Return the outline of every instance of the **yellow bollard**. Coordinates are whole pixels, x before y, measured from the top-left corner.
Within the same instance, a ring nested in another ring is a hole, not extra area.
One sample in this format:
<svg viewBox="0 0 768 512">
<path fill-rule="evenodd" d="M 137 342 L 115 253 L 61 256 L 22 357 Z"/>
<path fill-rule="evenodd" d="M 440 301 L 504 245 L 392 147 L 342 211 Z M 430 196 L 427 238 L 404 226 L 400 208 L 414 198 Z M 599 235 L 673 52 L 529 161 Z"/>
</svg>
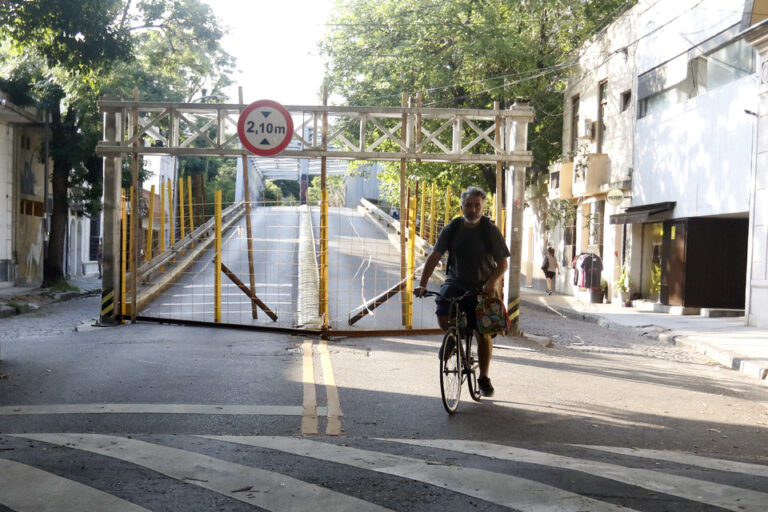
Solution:
<svg viewBox="0 0 768 512">
<path fill-rule="evenodd" d="M 129 244 L 130 266 L 131 272 L 135 272 L 135 258 L 134 260 L 135 251 L 134 253 L 135 234 L 133 231 L 133 226 L 136 224 L 131 220 L 129 227 Z M 134 186 L 130 187 L 129 203 L 131 207 L 131 217 L 138 213 L 137 203 L 135 200 Z"/>
<path fill-rule="evenodd" d="M 497 212 L 496 205 L 497 201 L 496 199 L 496 195 L 494 194 L 490 194 L 491 196 L 492 201 L 491 202 L 492 204 L 491 219 L 494 224 L 497 224 L 496 220 L 496 210 Z"/>
<path fill-rule="evenodd" d="M 160 181 L 160 190 L 161 194 L 160 209 L 160 227 L 159 250 L 160 254 L 164 253 L 165 249 L 165 224 L 166 226 L 165 217 L 165 184 Z M 164 272 L 164 266 L 161 266 L 161 272 Z"/>
<path fill-rule="evenodd" d="M 168 204 L 168 211 L 169 219 L 168 217 L 169 230 L 170 246 L 175 245 L 175 229 L 173 201 L 173 196 L 172 183 L 170 179 L 167 180 Z"/>
<path fill-rule="evenodd" d="M 179 216 L 180 230 L 181 228 L 180 235 L 181 239 L 185 238 L 186 234 L 185 229 L 185 217 L 184 194 L 184 181 L 183 177 L 179 179 L 178 187 L 179 193 L 178 195 L 179 199 L 179 205 L 180 211 Z"/>
<path fill-rule="evenodd" d="M 214 286 L 215 302 L 215 322 L 221 323 L 221 271 L 222 255 L 221 232 L 222 226 L 221 211 L 222 191 L 217 189 L 214 194 L 215 208 L 215 278 Z"/>
<path fill-rule="evenodd" d="M 419 236 L 424 240 L 425 224 L 425 213 L 426 207 L 425 209 L 427 198 L 427 183 L 424 181 L 422 189 L 420 215 L 420 221 L 419 225 L 420 229 L 419 232 Z"/>
<path fill-rule="evenodd" d="M 446 190 L 445 205 L 444 222 L 444 226 L 450 222 L 451 218 L 450 214 L 451 204 L 451 196 L 452 190 L 449 184 Z"/>
<path fill-rule="evenodd" d="M 147 247 L 145 253 L 145 261 L 150 261 L 152 257 L 153 231 L 154 203 L 154 199 L 155 187 L 153 184 L 150 191 L 149 208 L 148 228 L 147 239 Z"/>
<path fill-rule="evenodd" d="M 189 230 L 190 236 L 194 230 L 193 218 L 194 214 L 192 196 L 191 176 L 187 176 L 187 184 L 189 215 Z M 194 243 L 192 246 L 194 247 Z"/>
<path fill-rule="evenodd" d="M 127 239 L 127 210 L 125 193 L 124 189 L 121 195 L 121 285 L 120 289 L 121 303 L 121 323 L 125 322 L 124 318 L 127 314 L 126 293 L 126 261 Z"/>
<path fill-rule="evenodd" d="M 503 237 L 505 238 L 506 236 L 506 209 L 502 209 L 501 212 L 501 224 L 499 228 Z"/>
<path fill-rule="evenodd" d="M 328 263 L 328 191 L 325 189 L 321 191 L 321 198 L 320 241 L 320 284 L 319 313 L 323 321 L 323 328 L 327 328 L 329 324 L 329 308 Z"/>
<path fill-rule="evenodd" d="M 436 238 L 436 204 L 437 188 L 436 183 L 432 183 L 431 191 L 430 208 L 430 219 L 429 242 L 432 245 L 434 245 Z"/>
<path fill-rule="evenodd" d="M 405 329 L 412 329 L 413 323 L 413 275 L 415 271 L 415 223 L 410 222 L 408 228 L 408 254 L 405 289 L 404 291 L 407 311 Z M 414 218 L 416 214 L 417 203 L 415 198 L 410 198 L 409 205 L 409 218 Z"/>
</svg>

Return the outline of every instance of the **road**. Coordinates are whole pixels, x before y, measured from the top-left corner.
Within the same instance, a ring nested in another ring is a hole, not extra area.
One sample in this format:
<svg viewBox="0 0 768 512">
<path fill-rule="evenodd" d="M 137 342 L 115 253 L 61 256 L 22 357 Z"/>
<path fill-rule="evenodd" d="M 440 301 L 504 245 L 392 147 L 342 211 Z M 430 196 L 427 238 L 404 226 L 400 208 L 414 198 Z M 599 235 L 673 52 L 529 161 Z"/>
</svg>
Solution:
<svg viewBox="0 0 768 512">
<path fill-rule="evenodd" d="M 768 498 L 768 392 L 752 380 L 634 331 L 615 330 L 522 309 L 522 329 L 554 339 L 552 349 L 529 339 L 497 338 L 492 371 L 496 396 L 477 404 L 463 399 L 455 416 L 446 415 L 439 400 L 435 336 L 351 338 L 327 342 L 274 334 L 148 324 L 101 328 L 91 326 L 98 313 L 98 296 L 48 306 L 36 312 L 2 320 L 0 327 L 0 510 L 184 510 L 349 510 L 764 511 Z"/>
</svg>

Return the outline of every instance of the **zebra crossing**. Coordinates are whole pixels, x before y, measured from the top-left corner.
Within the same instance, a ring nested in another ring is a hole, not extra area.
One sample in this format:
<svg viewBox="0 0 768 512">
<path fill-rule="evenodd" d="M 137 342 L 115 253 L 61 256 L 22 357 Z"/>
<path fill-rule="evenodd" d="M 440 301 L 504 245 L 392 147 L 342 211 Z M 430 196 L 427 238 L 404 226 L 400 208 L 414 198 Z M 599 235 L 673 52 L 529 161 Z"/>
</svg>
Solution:
<svg viewBox="0 0 768 512">
<path fill-rule="evenodd" d="M 247 510 L 346 511 L 422 510 L 458 510 L 462 509 L 572 512 L 724 510 L 754 512 L 768 510 L 768 466 L 680 452 L 591 445 L 552 444 L 515 446 L 468 440 L 434 439 L 356 439 L 332 436 L 322 437 L 199 435 L 113 435 L 89 433 L 16 433 L 0 435 L 0 510 L 35 511 Z"/>
</svg>

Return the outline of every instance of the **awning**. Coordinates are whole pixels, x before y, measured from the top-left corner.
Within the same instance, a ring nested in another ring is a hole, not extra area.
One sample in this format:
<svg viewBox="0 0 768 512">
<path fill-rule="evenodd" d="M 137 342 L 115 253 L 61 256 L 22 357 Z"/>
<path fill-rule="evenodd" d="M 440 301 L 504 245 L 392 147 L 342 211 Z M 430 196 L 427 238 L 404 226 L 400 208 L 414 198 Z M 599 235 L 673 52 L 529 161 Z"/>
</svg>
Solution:
<svg viewBox="0 0 768 512">
<path fill-rule="evenodd" d="M 639 223 L 647 221 L 653 215 L 674 209 L 676 202 L 666 202 L 644 205 L 627 207 L 623 213 L 619 214 L 610 215 L 610 224 L 618 224 Z"/>
</svg>

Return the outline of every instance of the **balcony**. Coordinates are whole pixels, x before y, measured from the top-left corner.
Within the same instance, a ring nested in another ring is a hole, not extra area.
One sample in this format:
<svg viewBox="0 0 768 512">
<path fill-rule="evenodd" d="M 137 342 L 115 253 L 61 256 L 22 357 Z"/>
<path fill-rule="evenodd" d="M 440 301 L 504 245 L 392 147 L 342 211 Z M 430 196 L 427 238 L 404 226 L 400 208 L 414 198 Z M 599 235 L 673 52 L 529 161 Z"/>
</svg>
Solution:
<svg viewBox="0 0 768 512">
<path fill-rule="evenodd" d="M 573 162 L 559 162 L 550 166 L 549 175 L 549 200 L 560 199 L 568 199 L 573 197 L 572 191 L 573 173 Z"/>
<path fill-rule="evenodd" d="M 573 166 L 573 176 L 572 195 L 578 197 L 595 195 L 601 193 L 610 182 L 611 177 L 610 170 L 610 159 L 607 154 L 591 153 L 580 158 L 577 156 Z"/>
</svg>

